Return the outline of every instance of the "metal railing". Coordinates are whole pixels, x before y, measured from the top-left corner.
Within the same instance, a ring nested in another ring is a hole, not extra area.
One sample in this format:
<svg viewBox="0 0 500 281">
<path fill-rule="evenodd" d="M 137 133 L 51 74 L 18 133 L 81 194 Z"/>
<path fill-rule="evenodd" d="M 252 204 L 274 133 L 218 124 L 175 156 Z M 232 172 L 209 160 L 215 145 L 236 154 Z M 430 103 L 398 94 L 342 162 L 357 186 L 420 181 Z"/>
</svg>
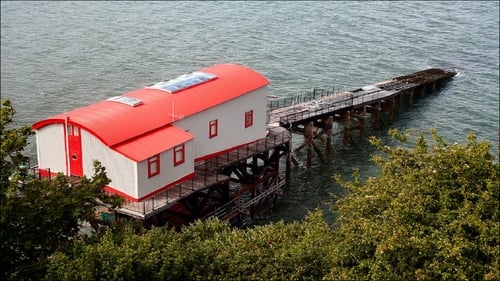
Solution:
<svg viewBox="0 0 500 281">
<path fill-rule="evenodd" d="M 365 105 L 371 104 L 377 101 L 383 100 L 400 93 L 400 91 L 387 91 L 378 89 L 373 91 L 368 91 L 348 92 L 340 93 L 329 98 L 317 100 L 295 105 L 284 111 L 280 112 L 270 112 L 270 118 L 271 122 L 277 120 L 281 123 L 291 123 L 308 119 L 312 117 L 328 114 L 333 114 L 336 112 L 348 110 L 352 108 L 359 107 Z"/>
<path fill-rule="evenodd" d="M 313 88 L 312 91 L 302 93 L 298 95 L 291 97 L 286 97 L 268 100 L 268 104 L 267 109 L 272 110 L 287 107 L 306 102 L 324 98 L 330 96 L 332 96 L 336 94 L 334 86 L 332 89 L 318 88 Z"/>
<path fill-rule="evenodd" d="M 281 188 L 286 185 L 286 180 L 280 180 L 261 193 L 252 198 L 245 200 L 241 195 L 229 201 L 223 205 L 218 207 L 214 207 L 213 211 L 204 216 L 203 218 L 216 217 L 221 219 L 228 216 L 235 215 L 239 213 L 244 214 L 248 213 L 248 209 L 253 205 L 273 194 L 277 194 L 281 192 Z"/>
<path fill-rule="evenodd" d="M 315 88 L 312 92 L 308 92 L 292 97 L 279 98 L 268 102 L 269 119 L 271 123 L 291 123 L 317 116 L 327 114 L 333 114 L 338 111 L 346 110 L 360 106 L 366 105 L 399 94 L 404 91 L 421 86 L 425 86 L 431 83 L 435 83 L 441 80 L 454 76 L 457 72 L 452 69 L 442 69 L 434 68 L 421 71 L 408 75 L 396 77 L 390 80 L 370 85 L 372 91 L 367 91 L 362 88 L 356 90 L 336 93 L 333 89 L 323 89 Z"/>
</svg>

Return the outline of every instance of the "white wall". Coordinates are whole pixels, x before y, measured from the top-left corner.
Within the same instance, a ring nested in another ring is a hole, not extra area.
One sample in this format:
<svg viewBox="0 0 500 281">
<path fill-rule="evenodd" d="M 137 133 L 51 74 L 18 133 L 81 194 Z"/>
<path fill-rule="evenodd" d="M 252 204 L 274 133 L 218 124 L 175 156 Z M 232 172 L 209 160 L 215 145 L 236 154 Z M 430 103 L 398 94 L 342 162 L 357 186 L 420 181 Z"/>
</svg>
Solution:
<svg viewBox="0 0 500 281">
<path fill-rule="evenodd" d="M 46 126 L 45 126 L 36 131 L 37 153 L 38 162 L 39 168 L 46 169 L 50 168 L 51 172 L 61 172 L 66 174 L 66 160 L 64 134 L 64 124 L 51 124 Z"/>
<path fill-rule="evenodd" d="M 204 111 L 197 114 L 175 122 L 174 125 L 188 131 L 195 136 L 195 142 L 194 146 L 195 152 L 195 158 L 198 158 L 234 147 L 265 137 L 266 131 L 266 87 L 224 103 L 216 107 Z M 218 136 L 214 138 L 209 138 L 209 121 L 218 119 Z M 244 124 L 245 112 L 253 110 L 253 126 L 245 128 Z"/>
<path fill-rule="evenodd" d="M 194 172 L 193 157 L 193 140 L 188 141 L 185 145 L 185 162 L 177 166 L 173 167 L 173 149 L 168 150 L 160 154 L 160 173 L 150 178 L 148 176 L 148 163 L 147 159 L 138 163 L 109 148 L 91 134 L 82 129 L 82 157 L 84 174 L 90 177 L 93 175 L 93 159 L 99 160 L 106 169 L 107 175 L 113 181 L 108 185 L 115 189 L 125 193 L 136 199 L 140 198 L 166 186 L 167 185 Z"/>
<path fill-rule="evenodd" d="M 173 182 L 193 173 L 194 171 L 194 165 L 193 140 L 189 140 L 185 145 L 185 162 L 179 165 L 174 167 L 174 162 L 173 149 L 168 150 L 160 154 L 160 173 L 148 179 L 148 160 L 142 161 L 138 163 L 138 184 L 139 188 L 138 193 L 139 198 L 149 194 L 158 190 Z"/>
<path fill-rule="evenodd" d="M 115 151 L 112 150 L 105 145 L 98 139 L 84 129 L 81 129 L 82 150 L 83 172 L 87 177 L 91 177 L 94 173 L 93 168 L 93 161 L 98 160 L 101 162 L 102 166 L 106 168 L 106 172 L 111 181 L 110 186 L 135 198 L 138 198 L 137 177 L 137 167 L 136 163 Z"/>
</svg>

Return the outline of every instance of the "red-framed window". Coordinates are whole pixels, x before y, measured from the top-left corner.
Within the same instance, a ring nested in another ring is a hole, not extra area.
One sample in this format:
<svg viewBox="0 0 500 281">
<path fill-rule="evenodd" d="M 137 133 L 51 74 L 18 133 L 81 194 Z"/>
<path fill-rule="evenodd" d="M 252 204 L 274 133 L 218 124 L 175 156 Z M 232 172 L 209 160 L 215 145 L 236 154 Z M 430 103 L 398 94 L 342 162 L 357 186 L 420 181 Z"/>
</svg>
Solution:
<svg viewBox="0 0 500 281">
<path fill-rule="evenodd" d="M 160 155 L 156 155 L 148 159 L 148 177 L 150 178 L 160 173 Z"/>
<path fill-rule="evenodd" d="M 174 166 L 180 165 L 181 164 L 185 162 L 185 146 L 186 145 L 182 144 L 175 147 L 174 148 Z"/>
<path fill-rule="evenodd" d="M 73 126 L 75 125 L 68 124 L 67 127 L 67 134 L 71 136 L 71 135 L 75 136 L 79 136 L 79 127 L 77 126 Z"/>
<path fill-rule="evenodd" d="M 209 122 L 209 138 L 212 138 L 217 136 L 218 134 L 218 120 L 216 119 Z"/>
<path fill-rule="evenodd" d="M 245 112 L 245 128 L 247 128 L 253 125 L 253 110 L 252 110 Z"/>
</svg>

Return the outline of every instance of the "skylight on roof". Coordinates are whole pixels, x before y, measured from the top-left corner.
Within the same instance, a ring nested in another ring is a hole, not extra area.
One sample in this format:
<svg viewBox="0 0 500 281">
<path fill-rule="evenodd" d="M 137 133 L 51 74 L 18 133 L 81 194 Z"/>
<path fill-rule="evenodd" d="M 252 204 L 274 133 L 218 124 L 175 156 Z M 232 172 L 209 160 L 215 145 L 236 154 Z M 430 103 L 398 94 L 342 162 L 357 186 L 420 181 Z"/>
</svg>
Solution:
<svg viewBox="0 0 500 281">
<path fill-rule="evenodd" d="M 198 85 L 211 80 L 215 79 L 217 76 L 213 74 L 202 72 L 193 72 L 193 73 L 182 75 L 176 78 L 166 81 L 160 82 L 148 87 L 149 88 L 153 88 L 163 90 L 169 93 L 174 93 L 185 89 L 194 86 Z"/>
<path fill-rule="evenodd" d="M 109 98 L 108 97 L 107 101 L 117 102 L 130 106 L 134 107 L 143 104 L 143 101 L 136 98 L 123 96 L 117 96 Z"/>
</svg>

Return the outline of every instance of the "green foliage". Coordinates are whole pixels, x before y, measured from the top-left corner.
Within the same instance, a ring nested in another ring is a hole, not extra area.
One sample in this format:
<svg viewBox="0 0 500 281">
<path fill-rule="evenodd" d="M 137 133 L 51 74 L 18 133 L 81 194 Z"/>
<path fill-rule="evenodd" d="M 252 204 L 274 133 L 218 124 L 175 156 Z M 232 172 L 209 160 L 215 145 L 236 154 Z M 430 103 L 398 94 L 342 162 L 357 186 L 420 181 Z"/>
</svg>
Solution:
<svg viewBox="0 0 500 281">
<path fill-rule="evenodd" d="M 379 176 L 361 182 L 358 170 L 353 181 L 347 182 L 335 178 L 352 192 L 334 206 L 339 218 L 333 231 L 327 226 L 320 211 L 311 212 L 304 221 L 288 224 L 280 222 L 246 230 L 234 229 L 228 225 L 215 220 L 195 223 L 176 233 L 163 229 L 154 229 L 148 232 L 128 227 L 112 229 L 88 241 L 76 241 L 71 248 L 53 255 L 46 280 L 125 280 L 273 280 L 451 280 L 478 279 L 493 280 L 498 276 L 499 248 L 497 235 L 500 229 L 498 205 L 499 165 L 489 153 L 489 144 L 477 142 L 472 134 L 465 145 L 448 145 L 435 132 L 431 131 L 432 146 L 422 134 L 413 140 L 414 148 L 384 146 L 377 138 L 370 139 L 381 153 L 373 158 L 380 168 Z M 407 147 L 410 140 L 409 131 L 403 134 L 392 130 L 392 135 Z"/>
<path fill-rule="evenodd" d="M 304 221 L 287 224 L 280 222 L 245 230 L 232 228 L 227 224 L 217 220 L 199 221 L 176 232 L 161 228 L 145 229 L 133 224 L 118 224 L 90 237 L 78 237 L 79 221 L 94 219 L 93 207 L 99 200 L 115 206 L 122 202 L 118 197 L 108 197 L 101 189 L 109 183 L 104 167 L 94 162 L 94 176 L 90 178 L 73 179 L 59 174 L 53 182 L 33 180 L 21 185 L 9 177 L 26 158 L 21 153 L 31 132 L 30 128 L 8 129 L 15 111 L 7 100 L 2 109 L 1 185 L 0 250 L 1 272 L 8 279 L 83 280 L 382 280 L 498 280 L 500 256 L 499 235 L 500 230 L 499 191 L 500 177 L 499 164 L 490 153 L 490 144 L 478 141 L 472 133 L 465 144 L 448 144 L 433 129 L 428 137 L 424 132 L 413 138 L 410 131 L 402 133 L 393 129 L 390 133 L 402 145 L 394 147 L 385 146 L 377 137 L 369 140 L 380 152 L 372 158 L 380 169 L 378 176 L 362 181 L 359 169 L 354 172 L 354 180 L 346 182 L 336 175 L 335 179 L 350 191 L 348 195 L 336 201 L 333 207 L 338 217 L 333 229 L 325 223 L 322 213 L 317 210 L 308 214 Z"/>
<path fill-rule="evenodd" d="M 34 133 L 30 126 L 22 126 L 17 128 L 13 128 L 13 118 L 16 113 L 10 101 L 7 99 L 2 101 L 0 109 L 0 200 L 3 200 L 3 198 L 7 193 L 15 191 L 15 185 L 8 178 L 17 171 L 18 166 L 24 164 L 28 161 L 28 157 L 24 156 L 22 153 L 28 142 L 28 137 Z"/>
<path fill-rule="evenodd" d="M 333 206 L 338 214 L 335 249 L 332 253 L 333 266 L 328 279 L 349 280 L 474 280 L 482 279 L 493 280 L 500 276 L 498 265 L 500 254 L 498 235 L 500 230 L 498 201 L 499 195 L 499 165 L 490 153 L 490 145 L 485 142 L 477 142 L 473 134 L 469 135 L 467 143 L 448 145 L 433 129 L 431 133 L 432 145 L 428 143 L 423 133 L 416 137 L 413 148 L 383 146 L 379 139 L 371 138 L 372 142 L 382 154 L 373 157 L 380 169 L 379 177 L 367 179 L 363 184 L 358 181 L 344 182 L 336 177 L 351 193 Z M 407 145 L 408 133 L 402 134 L 397 131 L 390 131 L 394 138 Z"/>
<path fill-rule="evenodd" d="M 248 230 L 234 229 L 227 224 L 216 220 L 198 222 L 185 228 L 180 233 L 158 228 L 144 233 L 137 233 L 126 226 L 124 232 L 110 230 L 91 243 L 76 243 L 73 249 L 65 253 L 59 252 L 52 257 L 46 280 L 53 280 L 226 280 L 318 280 L 330 270 L 329 256 L 325 255 L 332 243 L 330 229 L 325 222 L 321 213 L 317 211 L 310 214 L 304 222 L 289 224 L 279 223 L 256 227 Z"/>
<path fill-rule="evenodd" d="M 98 200 L 115 206 L 121 203 L 121 199 L 116 196 L 109 197 L 101 189 L 110 182 L 105 173 L 105 168 L 101 166 L 99 162 L 94 162 L 94 176 L 90 179 L 85 177 L 76 179 L 59 174 L 53 181 L 35 179 L 25 180 L 17 177 L 9 178 L 19 164 L 25 162 L 26 158 L 21 153 L 27 142 L 27 138 L 31 133 L 31 129 L 24 127 L 17 129 L 7 129 L 7 125 L 12 121 L 14 111 L 9 101 L 5 101 L 1 112 L 2 120 L 2 158 L 0 159 L 2 167 L 2 182 L 0 212 L 0 267 L 2 274 L 2 279 L 40 279 L 44 274 L 46 258 L 58 249 L 62 249 L 74 239 L 78 237 L 80 222 L 94 220 L 94 208 Z"/>
</svg>

